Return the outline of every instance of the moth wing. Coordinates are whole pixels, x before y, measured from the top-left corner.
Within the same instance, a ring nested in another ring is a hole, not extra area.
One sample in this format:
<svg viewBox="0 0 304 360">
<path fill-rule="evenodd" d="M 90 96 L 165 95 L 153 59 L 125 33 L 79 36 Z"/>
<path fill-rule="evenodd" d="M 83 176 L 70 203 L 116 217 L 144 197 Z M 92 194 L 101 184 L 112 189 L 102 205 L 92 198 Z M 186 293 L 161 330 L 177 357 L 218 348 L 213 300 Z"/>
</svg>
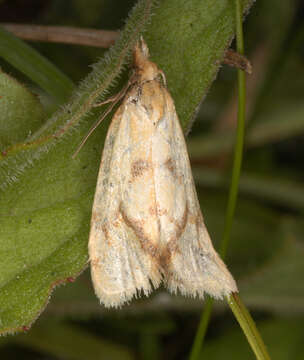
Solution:
<svg viewBox="0 0 304 360">
<path fill-rule="evenodd" d="M 232 276 L 219 256 L 214 249 L 202 216 L 196 192 L 187 151 L 184 137 L 175 111 L 172 118 L 172 153 L 178 149 L 179 155 L 175 157 L 175 170 L 177 172 L 176 179 L 182 175 L 186 201 L 185 210 L 187 218 L 183 225 L 178 226 L 183 229 L 177 237 L 175 247 L 171 245 L 170 254 L 170 259 L 167 265 L 167 275 L 165 280 L 170 291 L 174 293 L 178 290 L 185 295 L 204 297 L 205 292 L 216 298 L 222 298 L 232 292 L 237 291 L 237 286 Z M 173 219 L 179 217 L 172 214 Z"/>
<path fill-rule="evenodd" d="M 109 128 L 103 152 L 92 212 L 91 228 L 89 240 L 89 254 L 91 265 L 91 274 L 96 295 L 106 307 L 117 307 L 137 296 L 141 291 L 146 295 L 152 291 L 152 284 L 157 288 L 161 280 L 161 275 L 149 253 L 143 252 L 142 245 L 133 229 L 127 223 L 121 208 L 128 181 L 127 176 L 132 158 L 132 139 L 130 139 L 130 111 L 126 110 L 125 100 L 114 116 Z M 136 116 L 136 109 L 132 110 L 133 116 Z"/>
</svg>

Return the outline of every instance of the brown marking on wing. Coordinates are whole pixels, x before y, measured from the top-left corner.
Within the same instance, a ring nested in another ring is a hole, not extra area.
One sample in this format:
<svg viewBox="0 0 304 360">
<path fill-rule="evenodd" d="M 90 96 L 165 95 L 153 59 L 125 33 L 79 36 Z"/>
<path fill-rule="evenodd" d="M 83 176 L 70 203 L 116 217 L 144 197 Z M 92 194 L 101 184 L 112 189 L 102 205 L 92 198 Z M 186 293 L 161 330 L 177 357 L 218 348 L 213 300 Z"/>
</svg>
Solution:
<svg viewBox="0 0 304 360">
<path fill-rule="evenodd" d="M 140 176 L 147 170 L 151 168 L 151 163 L 147 161 L 141 159 L 137 159 L 139 160 L 134 161 L 131 166 L 131 174 L 133 179 Z"/>
<path fill-rule="evenodd" d="M 182 184 L 183 180 L 183 176 L 180 175 L 177 170 L 176 165 L 174 161 L 172 158 L 168 158 L 164 164 L 164 165 L 171 174 L 174 179 L 178 181 L 179 184 Z"/>
<path fill-rule="evenodd" d="M 176 177 L 176 169 L 174 161 L 173 162 L 172 158 L 168 158 L 164 164 L 165 166 L 169 171 L 172 175 L 174 177 Z"/>
<path fill-rule="evenodd" d="M 99 259 L 97 258 L 92 259 L 90 260 L 91 266 L 92 267 L 97 267 L 99 264 Z"/>
<path fill-rule="evenodd" d="M 112 222 L 112 223 L 114 227 L 119 227 L 120 225 L 120 221 L 117 219 Z"/>
<path fill-rule="evenodd" d="M 168 210 L 166 208 L 162 208 L 164 209 L 158 207 L 158 216 L 160 216 L 168 214 Z"/>
<path fill-rule="evenodd" d="M 108 230 L 106 224 L 103 224 L 102 227 L 102 231 L 103 231 L 106 238 L 109 238 L 109 235 Z"/>
<path fill-rule="evenodd" d="M 126 214 L 123 209 L 122 205 L 121 203 L 119 208 L 123 219 L 126 225 L 132 229 L 140 241 L 140 242 L 142 249 L 158 262 L 160 257 L 160 252 L 158 248 L 152 244 L 149 238 L 145 233 L 143 227 L 144 221 L 142 220 L 138 220 L 132 219 L 126 215 Z"/>
<path fill-rule="evenodd" d="M 180 238 L 184 231 L 188 221 L 188 207 L 187 202 L 185 208 L 185 209 L 182 217 L 180 221 L 174 221 L 174 223 L 176 227 L 176 233 L 169 239 L 168 243 L 161 256 L 161 263 L 165 269 L 166 268 L 167 268 L 169 263 L 171 259 L 172 254 L 173 254 L 179 251 L 178 244 L 178 239 Z"/>
<path fill-rule="evenodd" d="M 98 217 L 98 213 L 96 211 L 92 211 L 91 222 L 91 223 L 95 223 L 97 221 Z"/>
<path fill-rule="evenodd" d="M 102 231 L 103 232 L 105 237 L 105 241 L 107 242 L 108 246 L 111 246 L 112 245 L 111 238 L 109 234 L 108 228 L 106 223 L 103 223 L 101 227 Z"/>
<path fill-rule="evenodd" d="M 194 214 L 189 214 L 188 217 L 188 222 L 193 225 L 196 225 L 197 221 L 196 216 L 192 215 Z"/>
<path fill-rule="evenodd" d="M 197 213 L 196 217 L 195 224 L 197 235 L 196 239 L 198 248 L 202 248 L 201 247 L 199 240 L 200 236 L 201 228 L 205 226 L 204 223 L 203 216 L 200 210 Z"/>
<path fill-rule="evenodd" d="M 141 100 L 141 105 L 145 110 L 149 118 L 155 127 L 159 122 L 164 116 L 164 112 L 167 111 L 166 107 L 167 93 L 164 92 L 164 87 L 157 81 L 153 81 L 148 81 L 141 84 L 142 92 L 140 102 Z"/>
<path fill-rule="evenodd" d="M 198 213 L 196 215 L 192 216 L 193 220 L 193 224 L 194 223 L 196 228 L 197 234 L 199 234 L 201 225 L 204 224 L 203 218 L 201 213 L 199 210 Z"/>
<path fill-rule="evenodd" d="M 115 214 L 113 218 L 113 221 L 111 223 L 114 227 L 118 227 L 122 224 L 121 223 L 123 220 L 119 209 L 118 208 L 115 212 Z"/>
<path fill-rule="evenodd" d="M 150 206 L 149 209 L 149 213 L 153 216 L 157 215 L 158 216 L 166 215 L 168 213 L 167 209 L 163 208 L 164 209 L 160 208 L 160 207 L 158 202 L 157 201 L 155 206 Z"/>
<path fill-rule="evenodd" d="M 158 213 L 158 211 L 157 206 L 150 206 L 148 210 L 150 215 L 153 216 L 157 215 Z"/>
</svg>

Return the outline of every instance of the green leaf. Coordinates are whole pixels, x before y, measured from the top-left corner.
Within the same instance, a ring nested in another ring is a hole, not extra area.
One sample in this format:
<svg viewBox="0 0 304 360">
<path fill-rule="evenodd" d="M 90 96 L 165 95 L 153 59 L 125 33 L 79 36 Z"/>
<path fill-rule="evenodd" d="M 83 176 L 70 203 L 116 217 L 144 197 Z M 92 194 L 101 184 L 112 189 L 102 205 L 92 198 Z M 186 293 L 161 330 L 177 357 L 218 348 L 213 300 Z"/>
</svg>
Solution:
<svg viewBox="0 0 304 360">
<path fill-rule="evenodd" d="M 285 220 L 280 228 L 284 242 L 278 251 L 274 251 L 274 255 L 271 260 L 255 273 L 251 275 L 248 279 L 245 278 L 243 283 L 240 283 L 241 294 L 244 293 L 244 300 L 248 305 L 252 305 L 256 308 L 268 309 L 274 311 L 290 313 L 299 313 L 303 312 L 304 306 L 304 295 L 303 280 L 304 264 L 303 260 L 304 254 L 304 248 L 303 237 L 304 223 L 289 220 Z"/>
<path fill-rule="evenodd" d="M 103 126 L 93 135 L 76 160 L 72 160 L 72 154 L 90 125 L 84 123 L 79 126 L 79 132 L 72 132 L 71 124 L 88 114 L 92 106 L 92 97 L 104 95 L 122 69 L 128 58 L 127 56 L 150 17 L 151 5 L 150 1 L 140 1 L 133 11 L 123 34 L 106 59 L 101 60 L 76 93 L 71 103 L 51 119 L 31 137 L 31 143 L 15 144 L 6 154 L 2 154 L 0 186 L 7 185 L 1 194 L 0 237 L 1 274 L 0 279 L 0 324 L 1 332 L 11 332 L 22 329 L 32 323 L 46 304 L 52 288 L 57 284 L 65 281 L 81 272 L 87 264 L 87 241 L 91 207 L 103 139 L 100 131 L 105 132 Z M 60 135 L 54 137 L 54 132 Z"/>
<path fill-rule="evenodd" d="M 247 131 L 245 147 L 255 147 L 275 143 L 302 134 L 304 129 L 304 106 L 301 104 L 294 103 L 296 104 L 285 104 L 277 107 L 257 119 L 257 123 L 251 128 Z M 188 147 L 191 158 L 196 158 L 217 156 L 225 152 L 230 152 L 232 149 L 235 136 L 233 131 L 225 131 L 225 133 L 212 133 L 202 136 L 193 137 L 189 142 Z"/>
<path fill-rule="evenodd" d="M 272 205 L 277 205 L 300 211 L 304 211 L 304 188 L 301 183 L 289 180 L 285 180 L 281 178 L 277 178 L 273 176 L 269 177 L 253 174 L 243 173 L 241 176 L 239 190 L 241 195 L 247 196 L 258 200 L 263 203 L 268 202 Z M 226 172 L 207 169 L 208 168 L 200 169 L 193 168 L 194 178 L 197 184 L 206 187 L 214 189 L 222 189 L 228 187 L 227 176 Z"/>
<path fill-rule="evenodd" d="M 25 87 L 20 84 L 16 80 L 4 73 L 0 73 L 0 147 L 3 149 L 8 146 L 17 142 L 23 141 L 29 134 L 34 132 L 43 124 L 44 116 L 44 111 L 42 106 L 37 97 L 33 94 Z"/>
<path fill-rule="evenodd" d="M 63 358 L 79 360 L 111 359 L 112 360 L 130 360 L 135 358 L 133 357 L 126 347 L 112 343 L 101 338 L 102 337 L 97 337 L 82 329 L 74 325 L 48 319 L 42 323 L 40 322 L 27 334 L 21 334 L 14 338 L 14 342 L 18 344 L 47 354 L 51 354 L 57 358 L 63 359 Z"/>
<path fill-rule="evenodd" d="M 8 62 L 26 75 L 60 103 L 66 101 L 71 94 L 74 86 L 71 80 L 50 62 L 31 47 L 5 30 L 0 27 L 0 55 Z"/>
<path fill-rule="evenodd" d="M 187 1 L 187 5 L 183 0 L 168 0 L 161 3 L 157 11 L 156 18 L 152 22 L 146 37 L 153 58 L 166 75 L 169 89 L 174 100 L 179 118 L 184 128 L 189 131 L 197 111 L 218 71 L 225 51 L 229 45 L 234 35 L 235 26 L 234 5 L 231 1 L 197 0 Z M 243 10 L 246 14 L 253 1 L 242 0 Z"/>
<path fill-rule="evenodd" d="M 272 359 L 281 360 L 287 360 L 291 359 L 299 360 L 303 358 L 303 350 L 302 346 L 303 332 L 303 319 L 288 320 L 284 319 L 280 320 L 270 320 L 258 323 L 257 325 L 267 346 Z M 237 328 L 229 332 L 226 331 L 225 335 L 207 343 L 201 354 L 201 359 L 206 359 L 221 360 L 227 358 L 232 358 L 235 360 L 254 360 L 255 357 L 250 350 L 249 346 L 241 332 Z"/>
<path fill-rule="evenodd" d="M 87 265 L 87 244 L 90 214 L 102 147 L 107 123 L 103 123 L 90 138 L 74 161 L 71 157 L 89 127 L 94 114 L 93 105 L 105 97 L 128 60 L 130 52 L 139 36 L 146 27 L 152 12 L 154 13 L 147 37 L 153 59 L 166 72 L 170 90 L 176 98 L 176 103 L 179 114 L 186 128 L 216 74 L 221 58 L 233 35 L 234 24 L 233 5 L 230 1 L 164 1 L 155 9 L 155 2 L 139 1 L 133 10 L 121 37 L 110 51 L 107 57 L 94 66 L 94 70 L 80 86 L 69 104 L 55 115 L 37 132 L 31 138 L 29 142 L 17 144 L 1 159 L 1 183 L 4 189 L 0 199 L 1 216 L 0 221 L 0 244 L 1 268 L 0 286 L 1 332 L 10 332 L 22 329 L 23 326 L 31 324 L 44 307 L 53 286 L 77 275 Z M 163 38 L 159 38 L 166 29 L 170 29 L 170 35 Z M 179 94 L 184 85 L 189 90 L 189 94 Z M 244 1 L 245 9 L 252 1 Z"/>
<path fill-rule="evenodd" d="M 226 262 L 236 279 L 243 278 L 260 269 L 276 252 L 282 241 L 279 230 L 280 218 L 276 212 L 266 207 L 251 200 L 240 198 L 238 202 L 232 233 L 233 240 L 229 246 L 228 256 Z M 225 219 L 224 212 L 227 199 L 226 192 L 222 191 L 206 189 L 203 191 L 199 189 L 199 196 L 201 207 L 205 222 L 211 237 L 216 248 L 218 248 L 222 233 Z M 254 231 L 248 231 L 248 229 L 254 229 Z"/>
</svg>

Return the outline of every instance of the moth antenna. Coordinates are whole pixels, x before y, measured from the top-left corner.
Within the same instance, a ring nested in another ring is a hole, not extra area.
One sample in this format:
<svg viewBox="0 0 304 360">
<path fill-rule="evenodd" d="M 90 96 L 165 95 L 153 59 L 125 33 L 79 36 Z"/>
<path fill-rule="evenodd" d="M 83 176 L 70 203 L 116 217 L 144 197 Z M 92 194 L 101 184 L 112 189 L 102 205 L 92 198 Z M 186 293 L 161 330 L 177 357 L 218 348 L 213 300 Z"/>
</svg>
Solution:
<svg viewBox="0 0 304 360">
<path fill-rule="evenodd" d="M 115 105 L 117 104 L 118 100 L 117 101 L 112 103 L 106 111 L 97 121 L 90 129 L 87 134 L 81 142 L 80 144 L 72 156 L 73 159 L 75 159 L 81 149 L 88 139 L 89 137 L 93 132 L 99 125 L 104 119 L 112 110 Z"/>
<path fill-rule="evenodd" d="M 94 105 L 94 107 L 100 106 L 107 103 L 112 102 L 112 103 L 108 108 L 92 127 L 89 130 L 87 134 L 83 139 L 72 156 L 74 160 L 90 136 L 99 125 L 104 119 L 113 109 L 114 107 L 124 96 L 131 84 L 130 80 L 126 86 L 113 97 L 108 99 L 105 101 Z"/>
</svg>

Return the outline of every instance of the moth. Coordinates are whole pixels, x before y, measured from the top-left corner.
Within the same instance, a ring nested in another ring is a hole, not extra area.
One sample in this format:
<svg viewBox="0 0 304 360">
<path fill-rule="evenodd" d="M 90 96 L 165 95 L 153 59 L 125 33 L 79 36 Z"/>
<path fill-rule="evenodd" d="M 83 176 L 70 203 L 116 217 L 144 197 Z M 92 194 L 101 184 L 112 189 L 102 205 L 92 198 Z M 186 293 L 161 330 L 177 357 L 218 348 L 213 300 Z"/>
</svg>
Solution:
<svg viewBox="0 0 304 360">
<path fill-rule="evenodd" d="M 130 85 L 110 124 L 105 143 L 98 177 L 92 213 L 89 241 L 89 252 L 92 280 L 96 294 L 105 307 L 119 307 L 142 294 L 147 295 L 162 284 L 172 292 L 202 298 L 207 293 L 218 299 L 237 291 L 236 283 L 227 268 L 214 249 L 204 223 L 196 192 L 183 133 L 177 115 L 173 101 L 166 87 L 164 74 L 149 58 L 149 49 L 142 38 L 135 47 L 133 55 L 134 74 Z"/>
</svg>

